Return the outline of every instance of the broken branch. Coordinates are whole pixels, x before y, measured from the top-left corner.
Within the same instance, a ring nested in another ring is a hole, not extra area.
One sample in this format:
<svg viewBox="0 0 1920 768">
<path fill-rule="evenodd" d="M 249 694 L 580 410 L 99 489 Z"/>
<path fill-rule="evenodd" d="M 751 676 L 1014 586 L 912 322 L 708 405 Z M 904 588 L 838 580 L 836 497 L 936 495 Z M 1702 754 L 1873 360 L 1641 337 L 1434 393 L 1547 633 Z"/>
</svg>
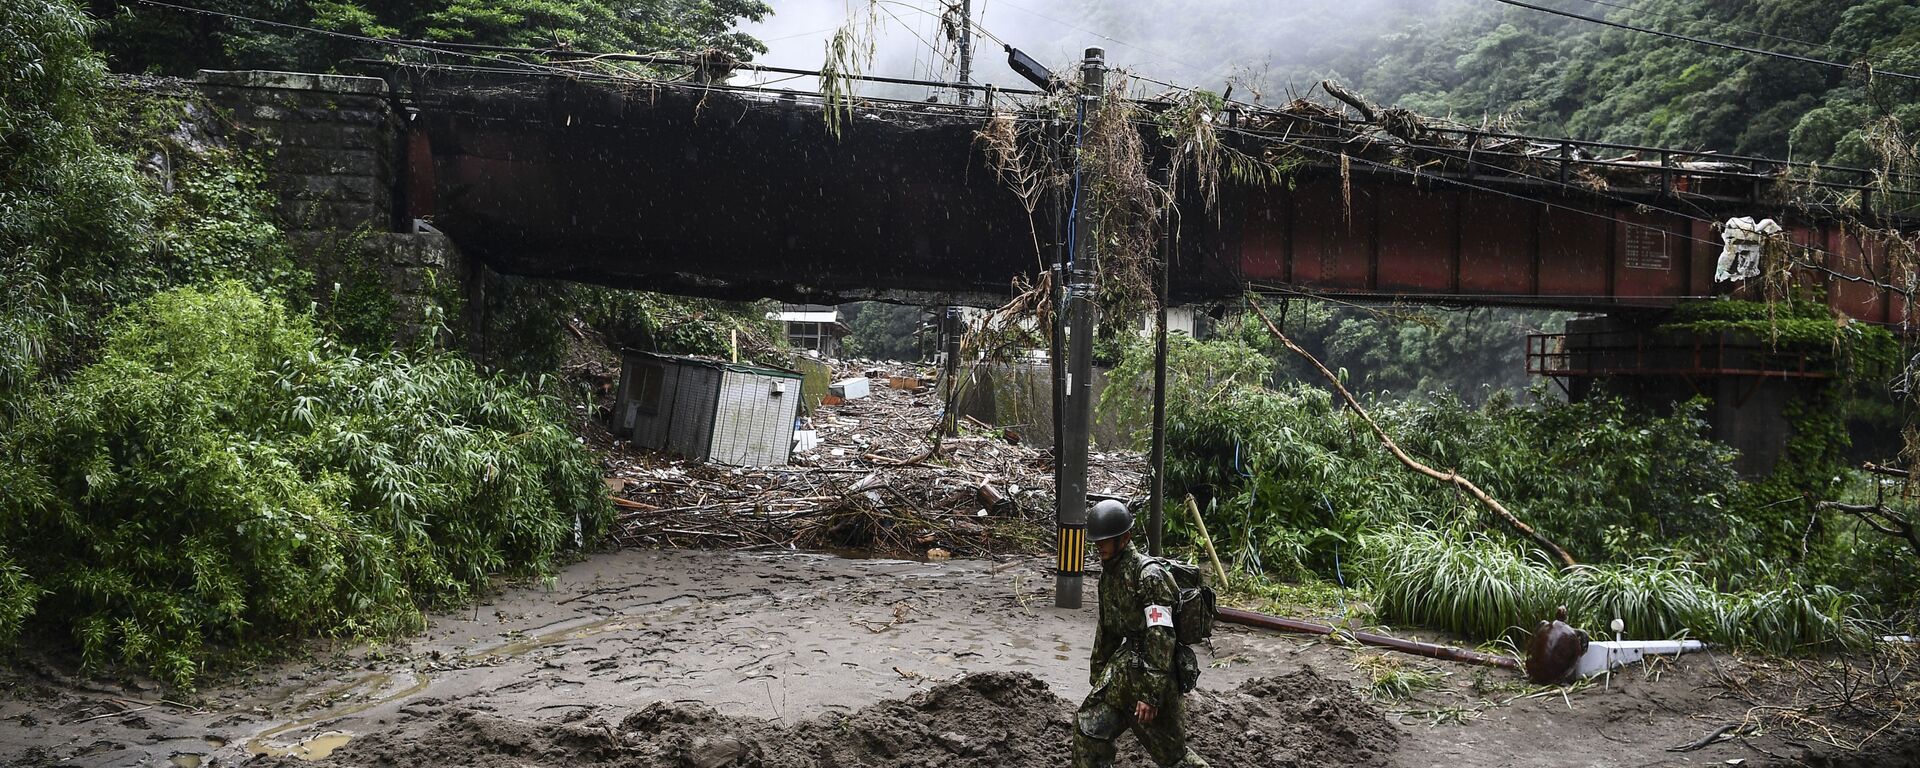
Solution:
<svg viewBox="0 0 1920 768">
<path fill-rule="evenodd" d="M 1336 375 L 1310 353 L 1299 346 L 1280 330 L 1264 312 L 1255 298 L 1250 296 L 1250 304 L 1270 332 L 1288 349 L 1309 361 L 1333 387 L 1346 403 L 1362 418 L 1390 452 L 1406 467 L 1436 480 L 1451 484 L 1472 496 L 1509 526 L 1543 547 L 1566 567 L 1574 567 L 1577 563 L 1566 551 L 1544 535 L 1515 516 L 1502 504 L 1469 480 L 1454 472 L 1442 472 L 1432 468 L 1408 456 L 1342 384 Z"/>
<path fill-rule="evenodd" d="M 1321 84 L 1323 89 L 1330 95 L 1354 108 L 1361 116 L 1363 121 L 1369 123 L 1376 122 L 1377 118 L 1374 109 L 1365 100 L 1350 92 L 1331 80 L 1323 80 Z"/>
<path fill-rule="evenodd" d="M 1835 510 L 1850 514 L 1881 534 L 1903 539 L 1920 556 L 1920 532 L 1910 520 L 1881 504 L 1865 505 L 1850 504 L 1833 501 L 1822 501 L 1814 504 L 1817 511 Z"/>
</svg>

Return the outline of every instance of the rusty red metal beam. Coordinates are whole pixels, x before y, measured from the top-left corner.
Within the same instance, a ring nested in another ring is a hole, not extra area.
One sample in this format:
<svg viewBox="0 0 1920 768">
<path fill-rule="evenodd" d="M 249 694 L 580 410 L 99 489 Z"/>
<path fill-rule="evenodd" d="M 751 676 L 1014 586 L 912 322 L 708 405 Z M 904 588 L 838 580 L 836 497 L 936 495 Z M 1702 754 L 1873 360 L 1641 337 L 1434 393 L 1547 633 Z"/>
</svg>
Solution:
<svg viewBox="0 0 1920 768">
<path fill-rule="evenodd" d="M 1238 240 L 1227 244 L 1245 280 L 1255 288 L 1359 298 L 1604 310 L 1670 307 L 1682 300 L 1710 297 L 1720 238 L 1707 222 L 1577 190 L 1528 189 L 1523 200 L 1426 178 L 1415 184 L 1403 175 L 1354 172 L 1349 176 L 1308 172 L 1291 188 L 1246 189 L 1240 202 Z M 1817 264 L 1798 270 L 1803 284 L 1824 286 L 1829 303 L 1843 316 L 1879 324 L 1920 323 L 1920 309 L 1905 304 L 1905 276 L 1893 274 L 1886 250 L 1833 222 L 1788 222 L 1787 238 L 1810 249 Z M 1710 215 L 1782 216 L 1761 207 L 1719 201 Z M 1868 279 L 1852 282 L 1818 268 Z"/>
<path fill-rule="evenodd" d="M 825 132 L 818 106 L 780 97 L 537 78 L 410 71 L 404 88 L 419 110 L 406 142 L 405 211 L 432 220 L 466 252 L 502 272 L 690 294 L 819 302 L 871 297 L 925 303 L 999 304 L 1016 276 L 1028 278 L 1057 246 L 1046 203 L 1032 219 L 974 143 L 980 115 L 927 106 L 925 113 L 861 112 L 836 136 Z M 1183 216 L 1171 292 L 1176 303 L 1233 300 L 1248 287 L 1353 298 L 1611 311 L 1661 308 L 1712 293 L 1719 241 L 1709 222 L 1641 207 L 1624 191 L 1602 192 L 1491 173 L 1473 177 L 1474 189 L 1397 169 L 1308 167 L 1283 187 L 1231 188 L 1211 215 Z M 1804 273 L 1845 317 L 1878 323 L 1920 322 L 1920 311 L 1908 306 L 1884 250 L 1828 222 L 1788 222 L 1790 239 L 1830 253 L 1821 267 L 1874 280 L 1850 283 L 1813 270 Z M 1782 215 L 1757 204 L 1694 194 L 1703 218 Z"/>
</svg>

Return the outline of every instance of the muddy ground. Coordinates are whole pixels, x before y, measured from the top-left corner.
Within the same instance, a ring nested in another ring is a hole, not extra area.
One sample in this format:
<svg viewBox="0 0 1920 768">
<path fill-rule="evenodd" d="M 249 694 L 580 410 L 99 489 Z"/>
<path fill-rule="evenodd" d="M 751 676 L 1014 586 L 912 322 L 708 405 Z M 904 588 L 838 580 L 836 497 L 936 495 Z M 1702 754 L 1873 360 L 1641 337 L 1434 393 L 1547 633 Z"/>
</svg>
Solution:
<svg viewBox="0 0 1920 768">
<path fill-rule="evenodd" d="M 814 554 L 629 550 L 599 555 L 567 568 L 549 583 L 514 587 L 472 610 L 436 616 L 425 634 L 391 647 L 315 648 L 311 657 L 240 672 L 191 696 L 68 678 L 51 662 L 6 672 L 0 708 L 0 764 L 105 766 L 324 765 L 351 766 L 1063 766 L 1072 708 L 1085 691 L 1092 613 L 1051 608 L 1049 563 L 1032 558 L 930 562 L 845 559 Z M 1440 673 L 1439 686 L 1400 701 L 1365 693 L 1373 654 L 1311 639 L 1224 627 L 1200 654 L 1207 667 L 1189 717 L 1196 747 L 1217 766 L 1592 766 L 1804 764 L 1920 766 L 1920 727 L 1909 717 L 1831 744 L 1779 726 L 1686 752 L 1668 752 L 1731 724 L 1754 723 L 1755 706 L 1727 689 L 1738 660 L 1709 653 L 1619 674 L 1602 684 L 1540 690 L 1496 671 L 1411 659 L 1405 668 Z M 1147 765 L 1130 743 L 1122 765 Z"/>
</svg>

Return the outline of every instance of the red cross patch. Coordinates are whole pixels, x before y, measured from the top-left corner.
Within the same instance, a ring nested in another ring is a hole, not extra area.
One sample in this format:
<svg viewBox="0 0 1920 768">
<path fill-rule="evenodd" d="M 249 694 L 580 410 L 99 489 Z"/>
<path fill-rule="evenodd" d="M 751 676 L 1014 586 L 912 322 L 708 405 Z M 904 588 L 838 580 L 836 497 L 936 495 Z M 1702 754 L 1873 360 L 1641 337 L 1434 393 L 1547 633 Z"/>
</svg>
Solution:
<svg viewBox="0 0 1920 768">
<path fill-rule="evenodd" d="M 1173 624 L 1171 610 L 1164 606 L 1148 605 L 1145 611 L 1148 627 L 1159 626 L 1172 628 Z"/>
</svg>

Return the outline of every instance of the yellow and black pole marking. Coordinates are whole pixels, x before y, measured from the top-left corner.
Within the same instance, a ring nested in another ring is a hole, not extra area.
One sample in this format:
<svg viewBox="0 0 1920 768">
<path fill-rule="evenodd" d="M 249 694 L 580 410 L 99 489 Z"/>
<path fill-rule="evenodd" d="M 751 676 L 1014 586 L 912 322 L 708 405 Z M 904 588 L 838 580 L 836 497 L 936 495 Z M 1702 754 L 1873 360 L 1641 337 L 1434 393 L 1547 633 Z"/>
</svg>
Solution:
<svg viewBox="0 0 1920 768">
<path fill-rule="evenodd" d="M 1062 522 L 1058 530 L 1058 545 L 1056 583 L 1056 607 L 1074 609 L 1081 608 L 1081 601 L 1085 555 L 1087 546 L 1086 527 L 1082 513 L 1080 522 L 1074 523 Z"/>
<path fill-rule="evenodd" d="M 1058 572 L 1064 576 L 1080 576 L 1084 569 L 1086 546 L 1086 529 L 1083 525 L 1082 526 L 1061 527 L 1058 532 Z"/>
</svg>

